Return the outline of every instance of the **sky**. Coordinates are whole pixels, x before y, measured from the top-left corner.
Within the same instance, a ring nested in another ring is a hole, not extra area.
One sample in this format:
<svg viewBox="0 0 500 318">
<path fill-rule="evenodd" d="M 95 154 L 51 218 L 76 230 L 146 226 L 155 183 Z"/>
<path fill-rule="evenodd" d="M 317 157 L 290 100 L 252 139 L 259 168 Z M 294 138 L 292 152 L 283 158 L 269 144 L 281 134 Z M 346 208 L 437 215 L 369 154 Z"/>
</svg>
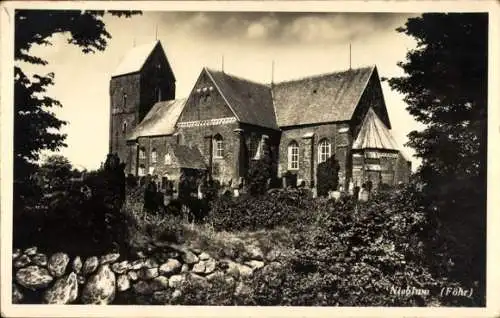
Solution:
<svg viewBox="0 0 500 318">
<path fill-rule="evenodd" d="M 162 43 L 177 80 L 176 98 L 187 97 L 204 66 L 221 70 L 223 55 L 225 72 L 263 83 L 271 82 L 273 60 L 274 62 L 274 82 L 349 69 L 349 43 L 351 47 L 351 68 L 376 65 L 381 78 L 405 75 L 396 63 L 404 60 L 408 50 L 417 46 L 414 40 L 395 30 L 416 14 L 387 13 L 227 12 L 144 12 L 129 19 L 105 16 L 104 20 L 107 29 L 112 36 L 105 51 L 92 54 L 83 54 L 80 49 L 66 43 L 66 34 L 58 34 L 52 37 L 53 46 L 35 46 L 30 52 L 47 60 L 49 64 L 45 66 L 22 65 L 27 73 L 45 74 L 55 72 L 55 85 L 48 89 L 47 94 L 61 102 L 64 107 L 53 110 L 58 118 L 69 122 L 61 131 L 67 134 L 67 146 L 58 152 L 67 157 L 76 168 L 96 169 L 105 158 L 108 150 L 109 120 L 109 83 L 112 73 L 126 53 L 135 46 L 159 39 Z M 407 141 L 407 134 L 413 130 L 422 128 L 405 109 L 404 97 L 391 89 L 384 81 L 382 87 L 395 139 L 412 164 L 414 171 L 420 161 L 413 157 L 414 150 L 403 146 Z"/>
</svg>

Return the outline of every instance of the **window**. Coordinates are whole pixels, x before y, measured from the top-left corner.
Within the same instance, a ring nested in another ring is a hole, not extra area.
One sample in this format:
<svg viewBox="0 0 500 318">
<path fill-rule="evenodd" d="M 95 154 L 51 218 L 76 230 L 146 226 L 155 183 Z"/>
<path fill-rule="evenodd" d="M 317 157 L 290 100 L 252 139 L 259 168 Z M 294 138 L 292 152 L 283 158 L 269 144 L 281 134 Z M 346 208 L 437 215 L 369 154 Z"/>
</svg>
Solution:
<svg viewBox="0 0 500 318">
<path fill-rule="evenodd" d="M 224 147 L 223 140 L 221 135 L 217 134 L 214 138 L 214 158 L 222 158 L 224 154 Z"/>
<path fill-rule="evenodd" d="M 124 121 L 122 125 L 122 133 L 126 133 L 127 129 L 127 121 Z"/>
<path fill-rule="evenodd" d="M 145 149 L 146 148 L 142 147 L 139 150 L 139 159 L 144 159 L 146 158 Z"/>
<path fill-rule="evenodd" d="M 161 89 L 158 86 L 155 90 L 155 95 L 157 96 L 155 96 L 157 101 L 160 102 L 162 99 Z"/>
<path fill-rule="evenodd" d="M 257 159 L 258 152 L 259 148 L 259 141 L 256 135 L 252 134 L 249 138 L 250 138 L 249 145 L 249 157 L 252 159 Z"/>
<path fill-rule="evenodd" d="M 167 153 L 164 157 L 164 163 L 167 165 L 171 165 L 172 163 L 172 159 L 170 155 L 168 154 Z"/>
<path fill-rule="evenodd" d="M 297 142 L 293 141 L 288 145 L 288 169 L 291 170 L 297 170 L 299 167 L 299 147 Z"/>
<path fill-rule="evenodd" d="M 138 168 L 138 176 L 145 176 L 145 167 L 144 165 L 140 165 Z"/>
<path fill-rule="evenodd" d="M 151 152 L 151 163 L 156 163 L 157 161 L 157 152 L 155 148 L 153 148 Z"/>
<path fill-rule="evenodd" d="M 320 141 L 318 148 L 318 159 L 319 163 L 325 162 L 325 161 L 331 157 L 331 144 L 325 139 L 324 139 Z"/>
<path fill-rule="evenodd" d="M 125 109 L 127 101 L 127 94 L 125 93 L 123 93 L 122 100 L 123 108 Z"/>
</svg>

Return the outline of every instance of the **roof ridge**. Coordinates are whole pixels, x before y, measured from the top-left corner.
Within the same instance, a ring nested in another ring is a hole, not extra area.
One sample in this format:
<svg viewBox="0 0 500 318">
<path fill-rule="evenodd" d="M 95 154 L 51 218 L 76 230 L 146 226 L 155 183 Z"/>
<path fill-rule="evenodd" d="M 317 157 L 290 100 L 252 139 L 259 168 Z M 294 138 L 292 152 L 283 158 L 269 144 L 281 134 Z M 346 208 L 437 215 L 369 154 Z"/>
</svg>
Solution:
<svg viewBox="0 0 500 318">
<path fill-rule="evenodd" d="M 230 73 L 226 73 L 225 71 L 221 71 L 210 68 L 205 66 L 204 69 L 205 69 L 210 72 L 213 72 L 225 75 L 226 76 L 249 83 L 262 86 L 269 86 L 265 83 L 262 83 L 255 81 Z"/>
<path fill-rule="evenodd" d="M 329 76 L 336 74 L 341 74 L 350 72 L 354 71 L 365 70 L 369 69 L 372 70 L 376 68 L 376 65 L 369 65 L 371 66 L 366 66 L 339 71 L 330 72 L 312 75 L 296 78 L 268 84 L 267 85 L 271 86 L 276 86 L 282 84 L 297 82 L 298 82 L 310 79 L 316 79 Z"/>
</svg>

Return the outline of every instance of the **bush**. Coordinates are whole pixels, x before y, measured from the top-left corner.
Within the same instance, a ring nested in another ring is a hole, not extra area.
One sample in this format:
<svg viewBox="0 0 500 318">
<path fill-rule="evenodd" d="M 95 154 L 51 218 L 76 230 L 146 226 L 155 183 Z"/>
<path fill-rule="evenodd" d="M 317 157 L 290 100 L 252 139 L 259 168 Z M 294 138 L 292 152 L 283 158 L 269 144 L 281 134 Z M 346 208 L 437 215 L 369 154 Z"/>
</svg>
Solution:
<svg viewBox="0 0 500 318">
<path fill-rule="evenodd" d="M 318 195 L 323 196 L 327 195 L 329 191 L 337 190 L 338 184 L 338 180 L 339 182 L 338 174 L 340 167 L 338 162 L 333 155 L 332 157 L 328 158 L 325 162 L 318 164 L 317 171 L 317 191 Z"/>
<path fill-rule="evenodd" d="M 295 227 L 306 219 L 312 216 L 310 208 L 312 203 L 312 198 L 308 191 L 303 189 L 292 189 L 288 190 L 274 189 L 263 195 L 256 197 L 251 195 L 234 198 L 221 197 L 214 200 L 211 204 L 207 222 L 211 223 L 217 231 L 225 230 L 230 231 L 269 229 L 281 225 Z"/>
<path fill-rule="evenodd" d="M 255 195 L 264 194 L 269 188 L 268 184 L 271 180 L 273 176 L 273 163 L 271 151 L 269 146 L 267 142 L 264 142 L 262 149 L 262 157 L 258 160 L 251 160 L 248 175 L 248 190 L 250 194 Z"/>
</svg>

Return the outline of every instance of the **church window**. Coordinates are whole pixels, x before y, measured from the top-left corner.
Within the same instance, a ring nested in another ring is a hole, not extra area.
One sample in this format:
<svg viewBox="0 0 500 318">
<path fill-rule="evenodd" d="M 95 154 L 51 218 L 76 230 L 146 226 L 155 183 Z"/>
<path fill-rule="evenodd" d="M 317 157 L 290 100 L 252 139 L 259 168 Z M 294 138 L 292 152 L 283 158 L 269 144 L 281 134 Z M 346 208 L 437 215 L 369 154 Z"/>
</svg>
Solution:
<svg viewBox="0 0 500 318">
<path fill-rule="evenodd" d="M 145 148 L 143 147 L 142 146 L 139 150 L 139 158 L 141 159 L 145 159 L 146 157 Z"/>
<path fill-rule="evenodd" d="M 327 160 L 331 157 L 331 145 L 327 139 L 322 139 L 319 144 L 318 149 L 318 159 L 319 163 L 325 162 Z"/>
<path fill-rule="evenodd" d="M 122 125 L 122 133 L 126 133 L 127 129 L 127 121 L 124 121 Z"/>
<path fill-rule="evenodd" d="M 144 165 L 140 165 L 138 168 L 138 176 L 145 176 L 145 171 L 146 173 L 145 167 Z"/>
<path fill-rule="evenodd" d="M 164 161 L 165 164 L 167 165 L 171 165 L 172 163 L 172 159 L 170 155 L 171 154 L 166 153 L 168 154 L 165 154 Z"/>
<path fill-rule="evenodd" d="M 123 107 L 125 108 L 127 103 L 127 94 L 125 93 L 123 93 L 122 100 Z"/>
<path fill-rule="evenodd" d="M 151 152 L 151 163 L 156 163 L 157 161 L 157 152 L 155 148 L 153 148 Z"/>
<path fill-rule="evenodd" d="M 297 142 L 296 141 L 292 141 L 288 146 L 288 169 L 291 170 L 297 170 L 299 167 L 299 147 Z"/>
<path fill-rule="evenodd" d="M 214 138 L 214 158 L 222 158 L 224 154 L 224 146 L 223 139 L 221 135 L 217 134 Z"/>
</svg>

